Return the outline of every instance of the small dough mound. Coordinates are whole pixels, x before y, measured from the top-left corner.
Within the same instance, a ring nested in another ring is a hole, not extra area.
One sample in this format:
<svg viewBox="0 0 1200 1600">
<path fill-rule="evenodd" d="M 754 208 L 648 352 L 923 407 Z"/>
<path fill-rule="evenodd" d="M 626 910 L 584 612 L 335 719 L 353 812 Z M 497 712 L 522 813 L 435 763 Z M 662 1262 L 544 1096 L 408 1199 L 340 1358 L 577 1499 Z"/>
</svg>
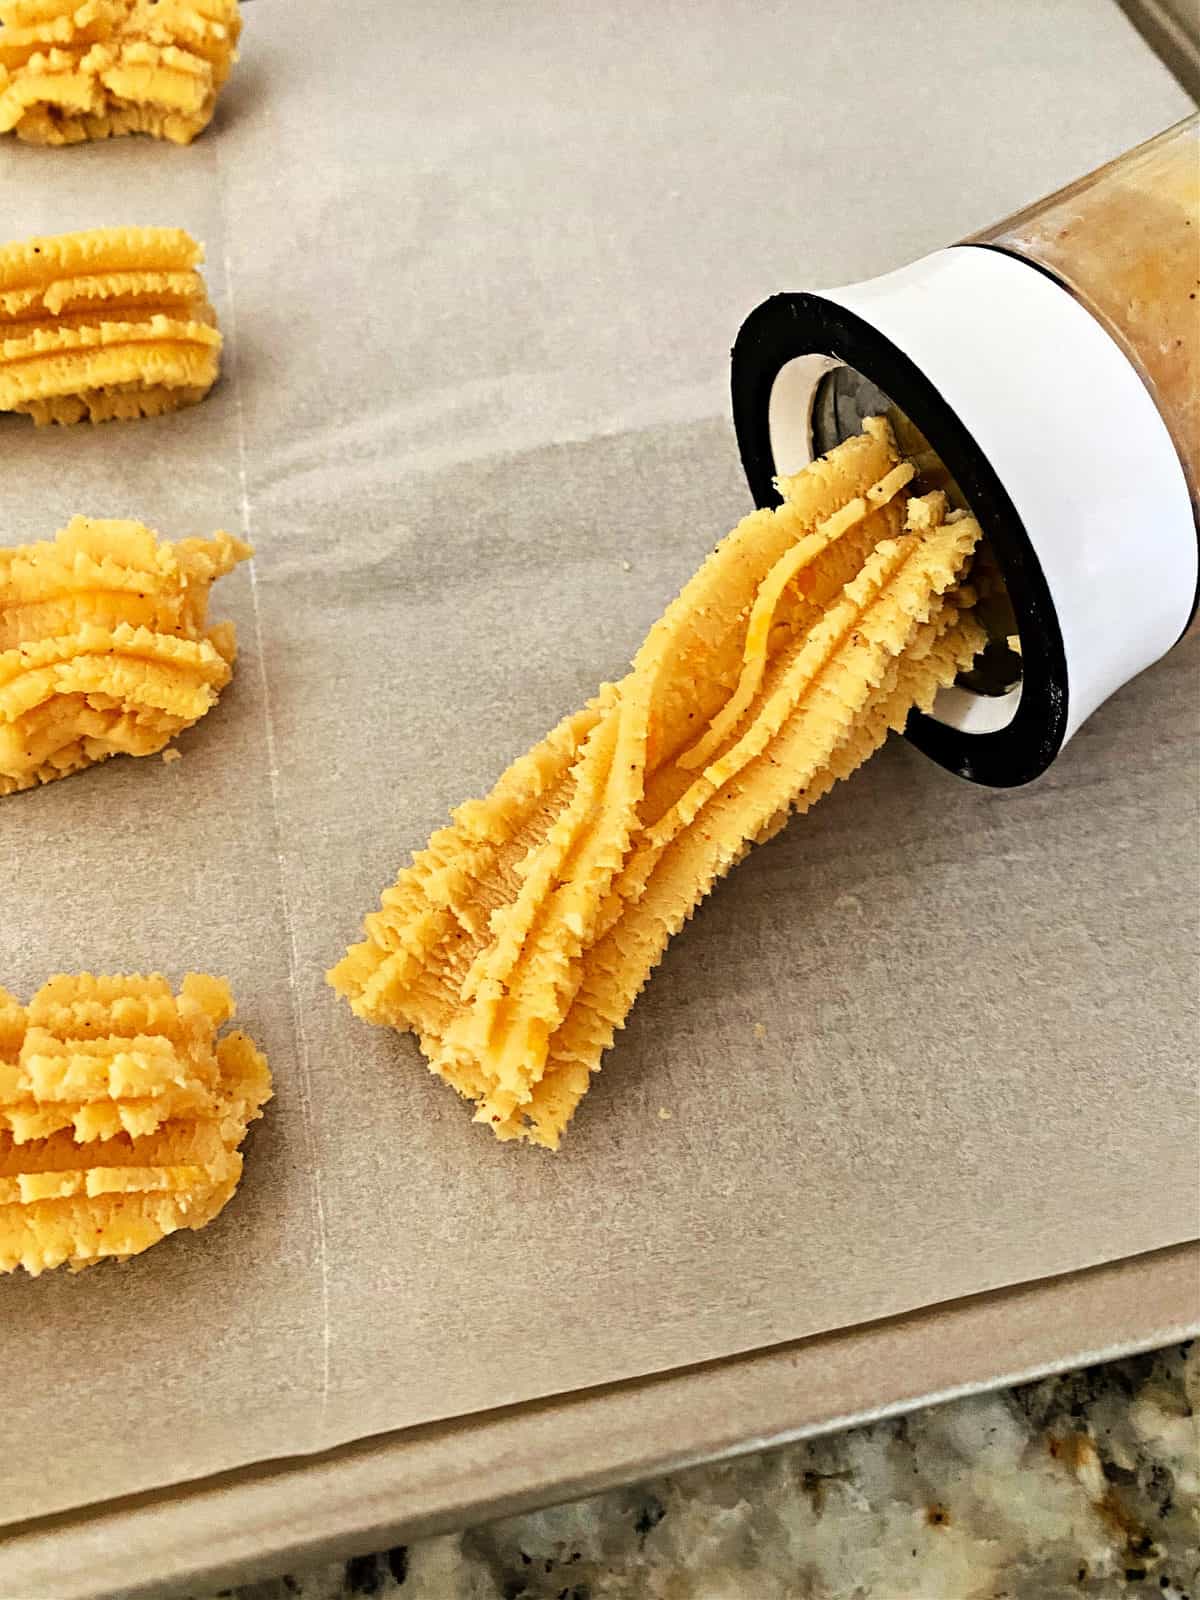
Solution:
<svg viewBox="0 0 1200 1600">
<path fill-rule="evenodd" d="M 128 1258 L 181 1228 L 199 1229 L 213 1219 L 233 1195 L 242 1172 L 241 1142 L 273 1092 L 266 1058 L 242 1032 L 216 1036 L 235 1011 L 234 1001 L 223 979 L 189 973 L 176 996 L 163 976 L 93 976 L 53 976 L 26 1007 L 0 988 L 0 1273 L 23 1267 L 32 1275 L 65 1264 L 75 1271 L 107 1257 Z"/>
<path fill-rule="evenodd" d="M 24 142 L 58 146 L 140 132 L 184 146 L 210 123 L 218 95 L 231 70 L 242 25 L 237 0 L 0 0 L 0 133 L 12 131 Z"/>
<path fill-rule="evenodd" d="M 524 1139 L 553 1149 L 666 945 L 712 888 L 744 855 L 844 779 L 973 660 L 984 641 L 963 576 L 980 531 L 973 517 L 949 512 L 943 495 L 912 496 L 913 465 L 901 458 L 887 424 L 874 418 L 864 431 L 780 486 L 782 506 L 750 514 L 717 548 L 648 634 L 629 671 L 511 767 L 486 799 L 466 802 L 399 876 L 329 979 L 360 1018 L 416 1032 L 431 1069 L 476 1105 L 476 1114 L 501 1140 Z"/>
<path fill-rule="evenodd" d="M 168 544 L 139 523 L 77 517 L 51 541 L 0 550 L 0 797 L 45 783 L 116 754 L 152 755 L 210 710 L 232 675 L 237 643 L 232 623 L 207 623 L 209 587 L 252 553 L 249 545 L 226 533 Z"/>
<path fill-rule="evenodd" d="M 39 424 L 127 420 L 177 409 L 202 400 L 217 380 L 222 339 L 199 269 L 203 248 L 183 230 L 157 227 L 116 227 L 26 240 L 0 246 L 0 409 L 29 415 Z"/>
</svg>

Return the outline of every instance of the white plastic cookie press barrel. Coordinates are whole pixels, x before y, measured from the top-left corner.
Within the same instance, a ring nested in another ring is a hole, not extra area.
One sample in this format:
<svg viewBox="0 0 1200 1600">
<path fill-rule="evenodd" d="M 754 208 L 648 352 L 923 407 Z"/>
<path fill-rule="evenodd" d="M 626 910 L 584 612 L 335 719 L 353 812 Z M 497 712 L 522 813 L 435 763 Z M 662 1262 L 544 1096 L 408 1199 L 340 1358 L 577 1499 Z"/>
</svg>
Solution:
<svg viewBox="0 0 1200 1600">
<path fill-rule="evenodd" d="M 1144 382 L 1114 339 L 1068 291 L 1031 265 L 987 247 L 961 246 L 940 251 L 875 280 L 821 293 L 880 331 L 924 373 L 972 435 L 1012 499 L 1041 566 L 1063 637 L 1068 673 L 1066 739 L 1114 691 L 1173 647 L 1187 625 L 1196 595 L 1198 550 L 1195 521 L 1179 456 Z M 790 471 L 807 459 L 814 375 L 796 361 L 780 372 L 771 395 L 770 424 L 777 471 Z M 933 715 L 968 732 L 987 730 L 1011 715 L 1019 689 L 995 703 L 951 689 Z"/>
</svg>

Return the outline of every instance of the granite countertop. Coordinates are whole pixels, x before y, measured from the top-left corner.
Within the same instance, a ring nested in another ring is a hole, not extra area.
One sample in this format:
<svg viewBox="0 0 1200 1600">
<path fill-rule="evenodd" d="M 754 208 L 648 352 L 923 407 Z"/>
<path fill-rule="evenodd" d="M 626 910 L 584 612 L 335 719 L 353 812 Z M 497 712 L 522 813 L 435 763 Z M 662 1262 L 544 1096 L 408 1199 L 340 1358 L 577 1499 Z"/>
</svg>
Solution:
<svg viewBox="0 0 1200 1600">
<path fill-rule="evenodd" d="M 705 1467 L 555 1508 L 222 1592 L 225 1600 L 339 1600 L 353 1596 L 427 1600 L 1069 1600 L 1085 1597 L 1156 1597 L 1160 1600 L 1200 1600 L 1200 1341 L 918 1411 L 897 1419 Z"/>
</svg>

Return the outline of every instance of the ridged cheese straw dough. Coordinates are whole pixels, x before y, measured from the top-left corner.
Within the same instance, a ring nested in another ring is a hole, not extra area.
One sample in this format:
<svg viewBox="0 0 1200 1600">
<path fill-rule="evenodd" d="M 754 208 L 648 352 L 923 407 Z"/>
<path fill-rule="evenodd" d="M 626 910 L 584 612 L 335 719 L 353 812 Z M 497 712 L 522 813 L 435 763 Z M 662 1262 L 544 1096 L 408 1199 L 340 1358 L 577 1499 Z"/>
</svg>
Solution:
<svg viewBox="0 0 1200 1600">
<path fill-rule="evenodd" d="M 329 976 L 360 1016 L 415 1030 L 433 1069 L 477 1104 L 477 1116 L 501 1136 L 553 1146 L 667 941 L 716 882 L 746 851 L 850 772 L 975 657 L 983 635 L 966 610 L 974 597 L 959 582 L 980 532 L 970 516 L 948 516 L 941 495 L 911 496 L 912 467 L 900 460 L 885 424 L 873 424 L 786 484 L 784 506 L 747 518 L 708 560 L 648 636 L 628 675 L 582 714 L 573 746 L 565 724 L 534 754 L 534 768 L 551 774 L 532 807 L 509 776 L 437 839 L 440 904 L 426 858 L 418 857 L 366 924 L 366 937 Z M 470 832 L 491 834 L 490 854 L 473 851 Z"/>
<path fill-rule="evenodd" d="M 218 377 L 222 340 L 199 268 L 204 251 L 184 230 L 156 227 L 115 227 L 25 240 L 0 247 L 0 409 L 29 415 L 38 424 L 131 420 L 195 404 L 206 395 Z"/>
<path fill-rule="evenodd" d="M 22 1267 L 32 1275 L 66 1264 L 75 1271 L 109 1257 L 126 1259 L 180 1228 L 199 1229 L 213 1219 L 233 1195 L 242 1171 L 240 1144 L 272 1092 L 266 1060 L 244 1033 L 217 1034 L 235 1011 L 227 983 L 204 974 L 188 974 L 176 995 L 160 975 L 118 977 L 83 975 L 54 976 L 26 1006 L 0 989 L 0 1273 Z"/>
<path fill-rule="evenodd" d="M 0 550 L 0 797 L 44 783 L 115 754 L 152 755 L 210 710 L 232 675 L 237 649 L 233 624 L 207 622 L 210 585 L 250 555 L 250 547 L 227 533 L 169 543 L 138 523 L 77 517 L 51 541 Z"/>
<path fill-rule="evenodd" d="M 0 0 L 0 134 L 11 131 L 27 143 L 62 146 L 138 132 L 185 145 L 209 125 L 219 94 L 234 63 L 241 22 L 237 0 Z"/>
</svg>

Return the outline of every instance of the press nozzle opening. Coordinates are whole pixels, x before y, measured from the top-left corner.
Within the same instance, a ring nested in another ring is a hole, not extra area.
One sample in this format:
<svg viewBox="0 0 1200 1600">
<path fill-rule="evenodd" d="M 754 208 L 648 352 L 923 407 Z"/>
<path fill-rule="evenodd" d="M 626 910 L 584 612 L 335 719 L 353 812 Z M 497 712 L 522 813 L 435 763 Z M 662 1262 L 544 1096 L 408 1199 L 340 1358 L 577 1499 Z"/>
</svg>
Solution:
<svg viewBox="0 0 1200 1600">
<path fill-rule="evenodd" d="M 931 443 L 911 419 L 875 381 L 853 367 L 830 356 L 811 354 L 787 362 L 777 374 L 770 396 L 769 421 L 771 445 L 777 473 L 791 473 L 860 431 L 867 417 L 886 416 L 902 451 L 919 469 L 913 485 L 919 493 L 942 489 L 953 506 L 969 508 L 969 502 Z M 999 565 L 985 537 L 974 558 L 968 580 L 979 595 L 976 612 L 988 635 L 988 643 L 972 668 L 938 698 L 931 714 L 936 720 L 967 732 L 987 732 L 1007 726 L 1016 712 L 1021 692 L 1022 664 L 1018 624 Z"/>
</svg>

